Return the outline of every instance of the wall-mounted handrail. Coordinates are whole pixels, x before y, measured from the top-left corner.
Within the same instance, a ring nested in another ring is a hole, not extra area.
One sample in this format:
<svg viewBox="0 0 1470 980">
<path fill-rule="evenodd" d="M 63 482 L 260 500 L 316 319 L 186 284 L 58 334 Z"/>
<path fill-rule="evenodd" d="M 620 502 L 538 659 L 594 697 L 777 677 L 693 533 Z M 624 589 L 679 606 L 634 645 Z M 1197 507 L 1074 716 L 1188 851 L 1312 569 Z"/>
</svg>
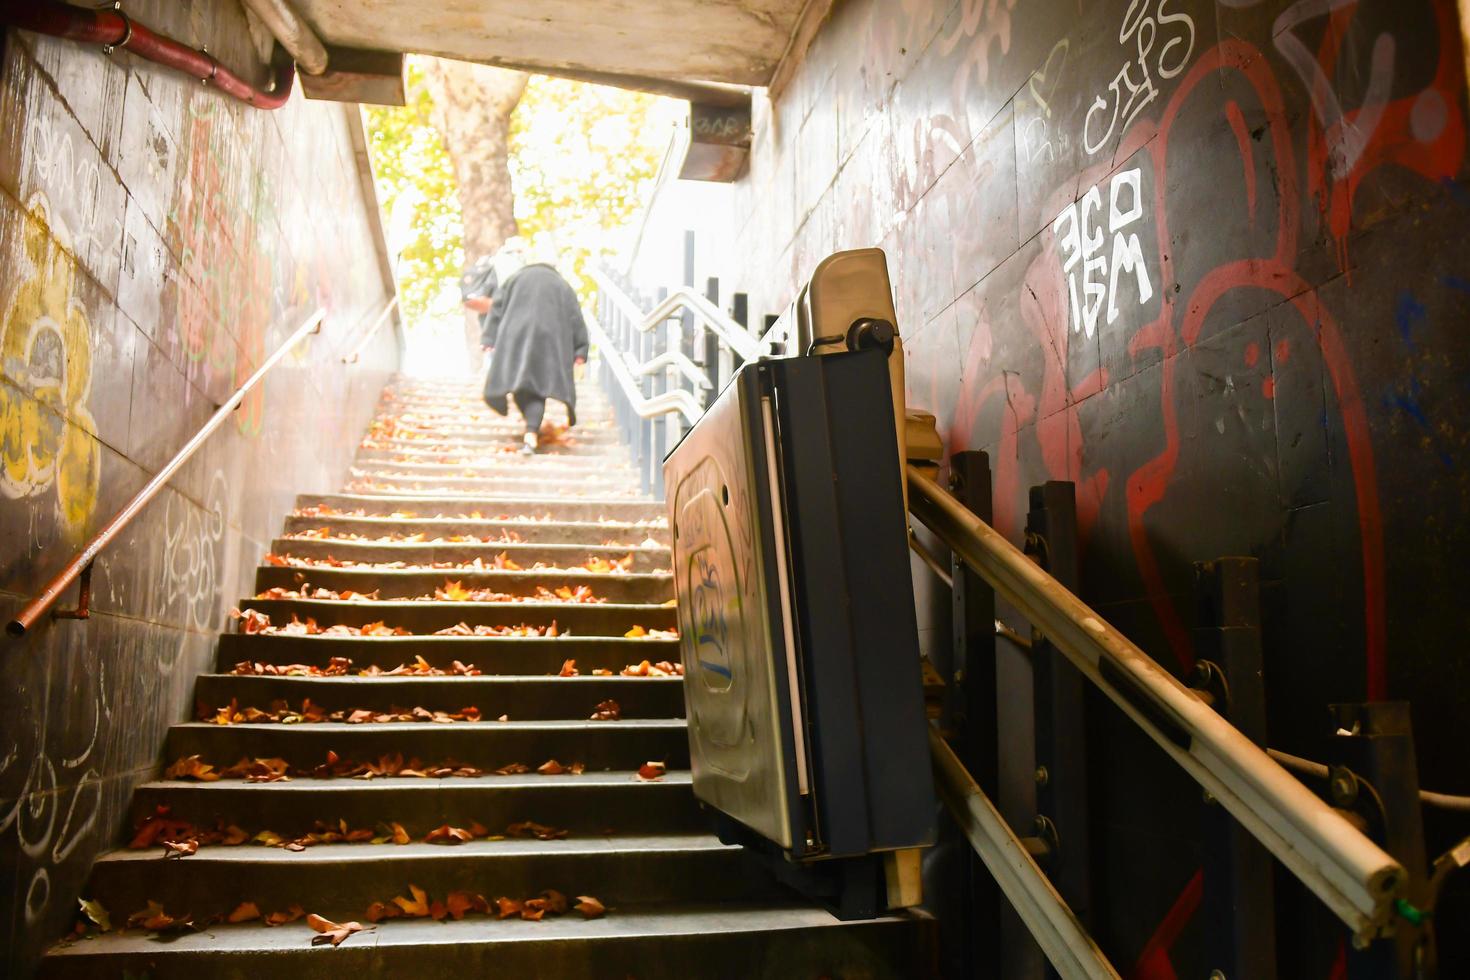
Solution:
<svg viewBox="0 0 1470 980">
<path fill-rule="evenodd" d="M 77 611 L 71 618 L 86 618 L 91 565 L 100 552 L 110 544 L 218 428 L 229 418 L 245 397 L 283 357 L 308 335 L 319 332 L 326 313 L 325 309 L 316 309 L 290 336 L 216 411 L 211 417 L 126 505 L 105 524 L 49 583 L 7 625 L 6 630 L 12 637 L 22 637 L 58 601 L 66 588 L 74 581 L 81 579 L 82 598 Z"/>
<path fill-rule="evenodd" d="M 1120 980 L 1117 972 L 1021 841 L 936 729 L 930 726 L 929 737 L 937 784 L 942 800 L 1003 893 L 1063 980 Z"/>
<path fill-rule="evenodd" d="M 703 408 L 688 392 L 681 390 L 668 391 L 651 397 L 644 396 L 631 370 L 593 313 L 584 311 L 590 339 L 611 371 L 630 407 L 637 416 L 644 419 L 675 412 L 682 414 L 691 424 L 703 414 Z"/>
<path fill-rule="evenodd" d="M 372 322 L 350 352 L 341 359 L 343 363 L 355 363 L 359 360 L 361 353 L 376 334 L 380 327 L 388 320 L 389 316 L 399 303 L 399 295 L 395 293 L 388 301 L 384 308 Z"/>
<path fill-rule="evenodd" d="M 1261 749 L 1002 536 L 914 466 L 907 467 L 911 510 L 959 557 L 1039 629 L 1042 634 L 1344 922 L 1362 944 L 1389 928 L 1395 899 L 1408 880 L 1401 865 L 1277 763 Z"/>
<path fill-rule="evenodd" d="M 674 290 L 650 312 L 644 314 L 621 289 L 602 270 L 592 269 L 591 275 L 609 301 L 613 303 L 638 332 L 646 332 L 672 317 L 682 309 L 692 313 L 716 337 L 744 360 L 752 360 L 764 354 L 764 345 L 737 322 L 722 312 L 707 299 L 688 287 L 681 287 Z"/>
</svg>

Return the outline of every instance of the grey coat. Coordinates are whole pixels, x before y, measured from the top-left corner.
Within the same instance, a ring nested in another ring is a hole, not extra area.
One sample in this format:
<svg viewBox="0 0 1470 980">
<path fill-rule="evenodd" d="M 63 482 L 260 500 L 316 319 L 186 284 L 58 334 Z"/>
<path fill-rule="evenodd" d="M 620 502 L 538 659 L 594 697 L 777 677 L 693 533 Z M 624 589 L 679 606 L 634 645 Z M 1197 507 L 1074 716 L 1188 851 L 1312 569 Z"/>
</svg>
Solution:
<svg viewBox="0 0 1470 980">
<path fill-rule="evenodd" d="M 497 413 L 507 414 L 506 396 L 518 390 L 563 402 L 568 408 L 569 420 L 575 424 L 574 358 L 586 358 L 589 344 L 587 330 L 576 293 L 552 266 L 532 263 L 508 278 L 497 290 L 482 330 L 482 343 L 494 349 L 484 391 L 485 402 Z"/>
</svg>

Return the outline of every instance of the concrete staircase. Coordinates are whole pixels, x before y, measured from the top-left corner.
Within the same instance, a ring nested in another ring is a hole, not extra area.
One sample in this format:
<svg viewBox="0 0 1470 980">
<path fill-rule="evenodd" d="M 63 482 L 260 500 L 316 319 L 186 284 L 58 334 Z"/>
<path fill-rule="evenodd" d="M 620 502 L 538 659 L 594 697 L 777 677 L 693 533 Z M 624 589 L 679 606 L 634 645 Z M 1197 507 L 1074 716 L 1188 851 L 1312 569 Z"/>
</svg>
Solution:
<svg viewBox="0 0 1470 980">
<path fill-rule="evenodd" d="M 113 929 L 64 940 L 43 960 L 46 977 L 911 977 L 931 974 L 931 923 L 918 915 L 844 924 L 777 887 L 747 856 L 712 837 L 690 787 L 667 528 L 662 504 L 643 497 L 599 391 L 580 393 L 582 424 L 529 457 L 516 454 L 517 423 L 488 414 L 472 381 L 399 381 L 389 387 L 342 494 L 303 496 L 256 573 L 256 596 L 239 602 L 244 616 L 220 639 L 217 672 L 197 678 L 198 716 L 168 732 L 162 777 L 139 788 L 133 799 L 134 841 L 98 860 L 86 896 L 108 911 Z M 369 927 L 333 947 L 313 928 L 308 914 Z"/>
</svg>

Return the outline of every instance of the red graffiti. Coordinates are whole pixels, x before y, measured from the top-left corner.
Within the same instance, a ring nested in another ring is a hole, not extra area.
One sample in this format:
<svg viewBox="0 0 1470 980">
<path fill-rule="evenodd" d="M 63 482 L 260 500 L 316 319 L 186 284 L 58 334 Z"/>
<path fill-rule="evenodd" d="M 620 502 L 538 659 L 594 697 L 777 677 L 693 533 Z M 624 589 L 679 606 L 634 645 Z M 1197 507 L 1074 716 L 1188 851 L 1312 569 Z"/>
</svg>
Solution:
<svg viewBox="0 0 1470 980">
<path fill-rule="evenodd" d="M 1196 871 L 1190 879 L 1145 945 L 1129 975 L 1130 980 L 1179 980 L 1169 955 L 1172 948 L 1202 902 L 1204 881 L 1202 869 Z"/>
<path fill-rule="evenodd" d="M 1136 360 L 1152 348 L 1161 354 L 1158 407 L 1163 443 L 1158 453 L 1126 476 L 1125 501 L 1132 550 L 1147 596 L 1178 666 L 1190 667 L 1194 654 L 1186 625 L 1169 594 L 1149 530 L 1148 513 L 1166 497 L 1178 468 L 1181 435 L 1177 404 L 1176 356 L 1196 343 L 1212 309 L 1231 291 L 1246 288 L 1272 291 L 1297 312 L 1315 340 L 1340 413 L 1356 500 L 1362 571 L 1367 697 L 1386 696 L 1386 593 L 1382 520 L 1368 415 L 1338 320 L 1296 269 L 1302 223 L 1302 190 L 1292 133 L 1279 83 L 1260 49 L 1232 38 L 1199 56 L 1178 85 L 1157 122 L 1141 121 L 1124 135 L 1116 161 L 1141 153 L 1152 165 L 1159 280 L 1176 283 L 1166 196 L 1171 131 L 1177 117 L 1205 80 L 1227 71 L 1243 77 L 1259 102 L 1275 183 L 1275 248 L 1271 255 L 1227 261 L 1209 272 L 1183 297 L 1164 289 L 1157 317 L 1139 328 L 1128 343 L 1128 355 Z M 1053 246 L 1047 244 L 1027 270 L 1018 313 L 1044 355 L 1038 394 L 1018 374 L 996 378 L 991 371 L 988 314 L 982 309 L 967 355 L 948 440 L 951 451 L 988 440 L 974 431 L 983 413 L 1004 401 L 996 457 L 996 526 L 1010 534 L 1018 528 L 1020 430 L 1034 422 L 1036 443 L 1047 477 L 1078 483 L 1079 524 L 1085 542 L 1111 479 L 1105 467 L 1083 474 L 1084 444 L 1077 415 L 1080 402 L 1109 383 L 1102 369 L 1069 386 L 1066 373 L 1068 345 L 1073 340 L 1056 278 Z M 1444 4 L 1435 5 L 1442 45 L 1432 85 L 1375 108 L 1376 125 L 1349 168 L 1334 176 L 1328 154 L 1333 126 L 1352 125 L 1363 109 L 1346 112 L 1326 129 L 1313 117 L 1308 126 L 1305 188 L 1323 209 L 1334 237 L 1343 242 L 1350 224 L 1354 194 L 1368 173 L 1383 166 L 1401 166 L 1432 180 L 1455 174 L 1465 154 L 1464 120 L 1456 109 L 1460 74 L 1453 20 Z M 1229 99 L 1220 108 L 1240 150 L 1249 225 L 1258 221 L 1257 154 L 1262 132 L 1249 133 L 1240 104 Z M 1319 55 L 1324 77 L 1335 69 L 1337 49 L 1325 44 Z M 1107 176 L 1110 160 L 1082 174 L 1081 187 Z M 1260 385 L 1263 398 L 1275 397 L 1276 380 L 1269 372 Z M 1279 367 L 1292 353 L 1284 340 L 1272 352 Z M 1333 17 L 1351 18 L 1352 10 L 1340 10 Z M 1341 39 L 1343 22 L 1328 37 Z"/>
</svg>

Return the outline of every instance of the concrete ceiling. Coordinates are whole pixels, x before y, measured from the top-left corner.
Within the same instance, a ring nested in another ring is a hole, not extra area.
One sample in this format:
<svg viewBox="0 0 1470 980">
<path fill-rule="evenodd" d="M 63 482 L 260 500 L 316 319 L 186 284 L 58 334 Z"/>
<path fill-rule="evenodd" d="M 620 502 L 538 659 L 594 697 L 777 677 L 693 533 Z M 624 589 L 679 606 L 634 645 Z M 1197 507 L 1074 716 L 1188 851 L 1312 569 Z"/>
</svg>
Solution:
<svg viewBox="0 0 1470 980">
<path fill-rule="evenodd" d="M 797 31 L 808 0 L 294 0 L 293 4 L 328 45 L 424 54 L 551 72 L 586 72 L 681 81 L 704 81 L 756 86 L 767 85 Z"/>
</svg>

